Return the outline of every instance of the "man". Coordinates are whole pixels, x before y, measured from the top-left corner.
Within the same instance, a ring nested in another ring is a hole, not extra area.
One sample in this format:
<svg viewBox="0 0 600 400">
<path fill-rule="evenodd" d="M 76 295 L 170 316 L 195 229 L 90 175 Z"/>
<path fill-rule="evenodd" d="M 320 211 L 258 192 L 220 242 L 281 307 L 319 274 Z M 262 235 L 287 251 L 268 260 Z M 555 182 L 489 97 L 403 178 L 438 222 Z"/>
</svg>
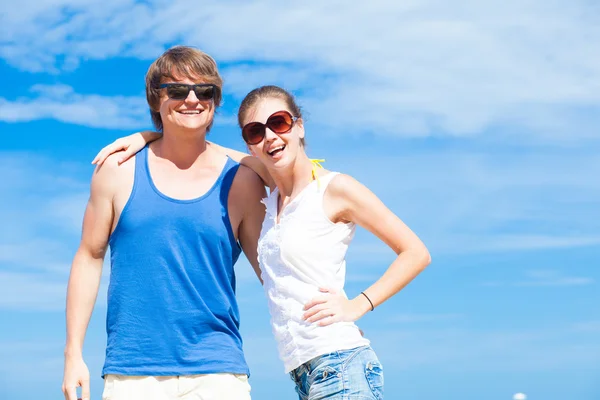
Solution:
<svg viewBox="0 0 600 400">
<path fill-rule="evenodd" d="M 82 239 L 72 265 L 67 294 L 67 335 L 63 391 L 67 400 L 76 400 L 76 387 L 82 386 L 82 399 L 90 399 L 89 372 L 82 356 L 83 341 L 98 291 L 103 261 L 107 246 L 111 246 L 111 273 L 108 297 L 106 361 L 103 370 L 105 381 L 103 398 L 113 400 L 159 400 L 191 398 L 214 399 L 249 399 L 248 369 L 243 355 L 233 267 L 240 253 L 238 242 L 258 275 L 257 242 L 265 210 L 260 201 L 266 195 L 262 181 L 253 171 L 232 161 L 215 147 L 207 145 L 206 135 L 212 124 L 215 110 L 220 105 L 222 81 L 213 58 L 196 49 L 179 46 L 168 50 L 151 65 L 146 76 L 146 95 L 155 127 L 164 134 L 131 159 L 119 165 L 114 155 L 93 173 L 90 196 L 84 217 Z"/>
</svg>

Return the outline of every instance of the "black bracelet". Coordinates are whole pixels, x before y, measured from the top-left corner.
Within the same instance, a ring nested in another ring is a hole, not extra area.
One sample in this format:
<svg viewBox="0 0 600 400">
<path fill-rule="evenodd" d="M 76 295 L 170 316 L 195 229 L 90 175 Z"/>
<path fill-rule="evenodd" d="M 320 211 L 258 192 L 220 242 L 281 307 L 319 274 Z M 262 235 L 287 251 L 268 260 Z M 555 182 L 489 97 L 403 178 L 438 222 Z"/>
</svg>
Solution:
<svg viewBox="0 0 600 400">
<path fill-rule="evenodd" d="M 375 310 L 374 309 L 374 306 L 372 302 L 368 296 L 363 292 L 360 293 L 365 296 L 365 297 L 369 302 L 371 306 L 371 311 Z"/>
</svg>

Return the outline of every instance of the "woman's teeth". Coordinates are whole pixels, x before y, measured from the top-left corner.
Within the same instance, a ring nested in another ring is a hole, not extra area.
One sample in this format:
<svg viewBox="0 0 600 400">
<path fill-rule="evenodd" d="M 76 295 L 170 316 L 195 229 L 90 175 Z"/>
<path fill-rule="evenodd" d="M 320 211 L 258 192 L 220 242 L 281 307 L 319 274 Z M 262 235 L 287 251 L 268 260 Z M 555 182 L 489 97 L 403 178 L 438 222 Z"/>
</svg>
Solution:
<svg viewBox="0 0 600 400">
<path fill-rule="evenodd" d="M 268 154 L 272 156 L 277 153 L 281 151 L 285 148 L 285 145 L 281 145 L 269 151 Z"/>
</svg>

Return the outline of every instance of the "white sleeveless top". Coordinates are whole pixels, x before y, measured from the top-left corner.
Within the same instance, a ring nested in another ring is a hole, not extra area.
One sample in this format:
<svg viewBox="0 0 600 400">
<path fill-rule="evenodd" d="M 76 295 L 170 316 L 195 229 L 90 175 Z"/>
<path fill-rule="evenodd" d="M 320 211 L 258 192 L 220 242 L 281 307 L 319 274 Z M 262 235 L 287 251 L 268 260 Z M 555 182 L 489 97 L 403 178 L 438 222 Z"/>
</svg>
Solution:
<svg viewBox="0 0 600 400">
<path fill-rule="evenodd" d="M 263 223 L 258 246 L 258 258 L 271 317 L 271 325 L 286 372 L 290 372 L 304 363 L 318 356 L 339 350 L 349 349 L 369 344 L 368 340 L 362 337 L 356 325 L 351 322 L 340 322 L 324 327 L 303 321 L 304 305 L 315 296 L 320 295 L 319 287 L 331 287 L 343 293 L 346 268 L 345 256 L 355 231 L 355 224 L 332 223 L 323 210 L 323 195 L 328 185 L 337 173 L 332 172 L 312 182 L 285 207 L 277 224 L 277 215 L 279 191 L 275 189 L 263 202 L 266 206 L 266 215 Z"/>
</svg>

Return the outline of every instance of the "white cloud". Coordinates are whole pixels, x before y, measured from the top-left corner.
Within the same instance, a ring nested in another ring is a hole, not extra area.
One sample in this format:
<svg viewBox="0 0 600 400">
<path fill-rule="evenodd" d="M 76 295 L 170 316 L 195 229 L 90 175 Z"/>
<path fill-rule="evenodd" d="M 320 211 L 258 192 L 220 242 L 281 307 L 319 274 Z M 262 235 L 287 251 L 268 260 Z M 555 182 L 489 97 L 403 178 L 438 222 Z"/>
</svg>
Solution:
<svg viewBox="0 0 600 400">
<path fill-rule="evenodd" d="M 0 308 L 5 309 L 28 310 L 57 311 L 65 308 L 66 280 L 63 274 L 55 274 L 54 278 L 42 275 L 38 273 L 12 273 L 0 271 L 0 286 L 2 290 L 0 297 Z"/>
<path fill-rule="evenodd" d="M 488 231 L 483 235 L 477 237 L 473 234 L 456 234 L 447 237 L 443 243 L 435 240 L 432 247 L 436 254 L 495 253 L 509 251 L 522 251 L 552 249 L 566 249 L 571 248 L 600 246 L 600 236 L 574 236 L 529 235 L 517 233 L 504 235 L 499 235 Z M 396 257 L 388 246 L 381 242 L 373 242 L 368 240 L 359 242 L 351 247 L 348 254 L 355 261 L 391 261 Z M 372 280 L 373 276 L 366 274 L 354 276 L 350 280 L 364 281 Z M 420 231 L 425 231 L 427 236 L 434 228 L 419 228 Z M 417 222 L 417 227 L 423 225 Z M 438 232 L 435 236 L 442 236 Z"/>
<path fill-rule="evenodd" d="M 151 126 L 148 106 L 145 99 L 141 97 L 130 97 L 118 96 L 110 97 L 94 95 L 83 95 L 75 93 L 72 87 L 64 85 L 36 85 L 30 90 L 38 96 L 32 98 L 10 101 L 0 97 L 0 120 L 8 122 L 23 122 L 44 119 L 54 119 L 66 123 L 102 128 L 123 129 L 129 130 L 134 129 L 147 128 Z"/>
<path fill-rule="evenodd" d="M 61 399 L 60 386 L 63 378 L 64 364 L 64 350 L 65 340 L 63 332 L 58 336 L 54 334 L 56 325 L 65 323 L 63 319 L 52 325 L 49 330 L 35 336 L 31 339 L 23 338 L 0 343 L 0 357 L 4 362 L 0 363 L 0 380 L 3 384 L 3 389 L 11 388 L 17 393 L 23 392 L 23 388 L 27 388 L 27 395 L 17 398 L 33 398 L 38 397 L 46 399 Z M 102 381 L 100 380 L 101 368 L 104 361 L 104 348 L 106 341 L 105 337 L 99 338 L 95 335 L 87 334 L 84 351 L 84 357 L 90 371 L 90 376 L 92 380 L 92 390 L 97 390 L 102 387 Z M 98 397 L 92 396 L 93 399 L 101 397 L 99 392 Z M 88 351 L 91 347 L 95 351 Z M 40 326 L 30 324 L 27 326 Z M 49 395 L 53 392 L 57 395 Z"/>
<path fill-rule="evenodd" d="M 593 321 L 589 321 L 581 322 L 574 324 L 573 329 L 573 330 L 577 332 L 581 332 L 600 333 L 600 320 L 597 320 Z"/>
<path fill-rule="evenodd" d="M 0 183 L 0 190 L 3 194 L 0 216 L 3 222 L 0 232 L 0 309 L 36 310 L 64 310 L 66 287 L 71 262 L 78 244 L 81 230 L 81 222 L 87 198 L 88 183 L 75 178 L 74 165 L 45 158 L 32 153 L 13 153 L 5 152 L 0 154 L 0 175 L 4 177 Z"/>
<path fill-rule="evenodd" d="M 3 237 L 4 243 L 0 243 L 0 263 L 8 269 L 13 270 L 17 270 L 25 268 L 31 271 L 54 273 L 60 273 L 68 270 L 69 264 L 65 258 L 65 255 L 72 253 L 72 248 L 65 243 L 52 237 L 37 236 L 29 237 L 19 234 L 10 239 Z M 22 220 L 26 224 L 30 221 Z"/>
<path fill-rule="evenodd" d="M 501 286 L 530 287 L 555 287 L 578 286 L 584 286 L 591 285 L 596 283 L 595 279 L 589 277 L 573 276 L 566 275 L 557 270 L 531 270 L 525 272 L 526 279 L 510 282 L 486 282 L 484 286 Z"/>
<path fill-rule="evenodd" d="M 223 76 L 227 91 L 233 93 L 235 97 L 242 99 L 249 91 L 262 85 L 272 84 L 282 86 L 286 89 L 292 91 L 300 89 L 304 86 L 309 86 L 313 85 L 316 78 L 307 66 L 292 69 L 289 65 L 280 65 L 274 63 L 267 65 L 254 65 L 244 64 L 223 68 Z M 318 80 L 321 81 L 320 75 Z"/>
<path fill-rule="evenodd" d="M 40 156 L 34 153 L 1 152 L 0 157 L 0 174 L 4 177 L 0 182 L 0 191 L 5 194 L 2 199 L 3 206 L 0 210 L 0 216 L 5 221 L 15 221 L 7 225 L 11 228 L 0 231 L 0 237 L 4 245 L 15 243 L 13 239 L 26 237 L 33 245 L 41 245 L 52 254 L 62 246 L 58 245 L 52 247 L 42 243 L 47 243 L 48 237 L 39 234 L 43 227 L 55 233 L 65 233 L 69 235 L 78 235 L 81 227 L 68 220 L 75 215 L 81 220 L 86 202 L 89 188 L 89 182 L 79 179 L 80 172 L 84 170 L 81 165 L 77 165 Z M 91 175 L 92 167 L 88 167 Z M 63 209 L 67 208 L 69 212 Z"/>
<path fill-rule="evenodd" d="M 15 272 L 7 272 L 0 270 L 0 309 L 24 311 L 65 311 L 68 276 L 70 269 L 70 260 L 65 260 L 64 267 L 62 273 L 44 274 L 37 272 L 29 272 L 25 271 Z M 96 308 L 106 308 L 108 281 L 108 268 L 106 264 L 103 270 L 103 275 L 96 302 Z"/>
<path fill-rule="evenodd" d="M 496 128 L 520 133 L 515 138 L 535 136 L 565 141 L 593 137 L 600 124 L 597 116 L 600 106 L 600 62 L 593 47 L 600 39 L 600 29 L 594 18 L 594 4 L 581 0 L 566 2 L 531 0 L 494 1 L 461 3 L 438 0 L 416 0 L 407 2 L 373 1 L 350 5 L 344 1 L 325 2 L 309 1 L 284 6 L 272 0 L 253 2 L 228 1 L 193 7 L 183 0 L 136 3 L 119 1 L 27 0 L 18 7 L 4 5 L 0 9 L 5 15 L 0 21 L 0 57 L 18 68 L 39 72 L 73 68 L 81 61 L 130 56 L 151 60 L 172 42 L 197 45 L 218 59 L 232 82 L 229 91 L 240 94 L 258 83 L 273 82 L 300 89 L 302 101 L 324 128 L 365 131 L 404 136 L 422 136 L 440 133 L 468 135 Z"/>
<path fill-rule="evenodd" d="M 386 320 L 390 323 L 412 324 L 425 323 L 450 322 L 462 319 L 464 318 L 464 315 L 458 313 L 438 314 L 420 314 L 407 313 L 403 314 L 394 314 Z"/>
<path fill-rule="evenodd" d="M 396 370 L 419 370 L 424 368 L 428 371 L 443 371 L 455 373 L 465 373 L 484 370 L 489 373 L 502 372 L 539 372 L 594 368 L 600 355 L 600 349 L 594 332 L 575 331 L 572 327 L 550 327 L 527 329 L 511 328 L 490 330 L 486 329 L 441 328 L 431 329 L 371 329 L 367 323 L 362 326 L 384 364 Z"/>
<path fill-rule="evenodd" d="M 314 155 L 327 157 L 326 167 L 350 174 L 366 185 L 378 196 L 425 241 L 433 255 L 434 262 L 437 255 L 490 253 L 599 246 L 598 223 L 600 212 L 592 199 L 600 198 L 600 180 L 592 178 L 600 175 L 600 162 L 594 150 L 543 150 L 520 152 L 487 150 L 470 152 L 449 150 L 435 150 L 411 152 L 400 150 L 398 156 L 372 155 L 361 149 L 338 155 Z M 359 261 L 391 261 L 394 255 L 385 244 L 359 229 L 355 242 L 349 251 L 349 259 Z"/>
<path fill-rule="evenodd" d="M 447 253 L 481 253 L 530 250 L 555 249 L 565 249 L 570 248 L 600 246 L 600 236 L 593 236 L 545 235 L 535 235 L 521 234 L 516 232 L 512 234 L 496 234 L 485 237 L 476 238 L 471 234 L 465 234 L 455 235 L 452 241 L 440 246 L 440 250 Z"/>
</svg>

